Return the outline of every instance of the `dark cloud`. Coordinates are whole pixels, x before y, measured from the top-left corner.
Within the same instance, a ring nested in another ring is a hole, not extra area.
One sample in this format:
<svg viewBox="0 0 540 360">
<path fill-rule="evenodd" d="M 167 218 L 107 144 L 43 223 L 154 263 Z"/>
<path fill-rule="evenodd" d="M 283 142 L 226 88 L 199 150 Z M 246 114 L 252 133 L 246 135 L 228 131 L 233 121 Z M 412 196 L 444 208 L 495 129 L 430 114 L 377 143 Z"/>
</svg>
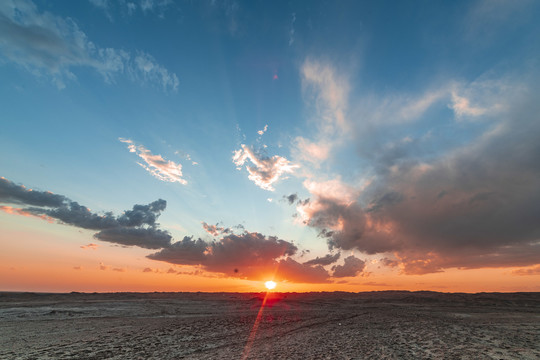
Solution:
<svg viewBox="0 0 540 360">
<path fill-rule="evenodd" d="M 165 200 L 159 199 L 147 205 L 134 205 L 132 209 L 125 211 L 121 216 L 115 216 L 111 211 L 101 214 L 95 213 L 86 207 L 63 196 L 46 192 L 30 190 L 21 185 L 17 185 L 6 179 L 0 177 L 0 202 L 21 204 L 32 206 L 24 209 L 18 209 L 19 214 L 30 214 L 48 219 L 56 219 L 62 223 L 80 228 L 100 231 L 93 236 L 100 240 L 127 246 L 137 246 L 150 249 L 158 249 L 168 246 L 172 239 L 171 235 L 166 231 L 159 228 L 156 221 L 167 204 Z"/>
<path fill-rule="evenodd" d="M 67 199 L 61 195 L 54 194 L 50 192 L 36 191 L 14 183 L 2 177 L 0 180 L 0 202 L 16 204 L 22 204 L 49 207 L 61 207 Z"/>
<path fill-rule="evenodd" d="M 352 255 L 344 259 L 344 265 L 337 265 L 332 267 L 333 271 L 333 277 L 352 277 L 356 276 L 362 272 L 365 267 L 365 263 L 363 260 L 359 259 Z"/>
<path fill-rule="evenodd" d="M 287 200 L 290 205 L 294 204 L 298 199 L 299 199 L 297 193 L 289 195 L 288 196 L 284 195 L 283 198 Z"/>
<path fill-rule="evenodd" d="M 339 253 L 335 253 L 337 254 L 328 254 L 323 257 L 317 257 L 314 259 L 305 262 L 302 264 L 309 265 L 323 265 L 321 266 L 329 265 L 335 262 L 339 259 L 341 254 Z"/>
<path fill-rule="evenodd" d="M 237 276 L 250 276 L 276 264 L 276 260 L 282 257 L 294 255 L 297 251 L 297 247 L 291 243 L 273 236 L 265 236 L 259 233 L 245 232 L 241 234 L 228 234 L 218 241 L 207 242 L 199 238 L 187 237 L 180 241 L 165 247 L 160 251 L 147 256 L 151 259 L 164 261 L 175 264 L 188 265 L 203 265 L 206 270 L 220 272 Z"/>
<path fill-rule="evenodd" d="M 327 283 L 331 282 L 329 278 L 330 276 L 326 270 L 321 265 L 313 266 L 299 263 L 291 258 L 287 258 L 279 261 L 275 277 L 276 280 L 286 280 L 294 282 L 307 283 Z"/>
<path fill-rule="evenodd" d="M 206 271 L 222 273 L 230 276 L 258 280 L 273 278 L 277 280 L 286 280 L 295 282 L 316 283 L 323 283 L 330 282 L 328 273 L 321 265 L 314 266 L 299 263 L 290 257 L 296 254 L 298 250 L 294 244 L 273 236 L 266 236 L 259 233 L 252 233 L 245 231 L 240 234 L 228 234 L 218 241 L 207 242 L 199 238 L 187 237 L 180 241 L 172 244 L 153 254 L 148 255 L 148 258 L 181 265 L 201 265 Z"/>
<path fill-rule="evenodd" d="M 169 245 L 158 252 L 148 255 L 147 257 L 154 260 L 158 260 L 168 262 L 173 264 L 188 265 L 195 265 L 203 263 L 207 256 L 206 252 L 209 245 L 208 243 L 201 239 L 197 239 L 185 236 L 182 240 Z"/>
<path fill-rule="evenodd" d="M 317 229 L 320 235 L 327 238 L 330 248 L 345 249 L 357 249 L 368 254 L 393 253 L 396 259 L 383 264 L 390 266 L 400 265 L 403 272 L 410 274 L 438 272 L 451 267 L 465 268 L 527 266 L 537 264 L 540 255 L 540 104 L 536 99 L 538 88 L 532 87 L 524 96 L 514 98 L 508 106 L 501 106 L 497 117 L 493 116 L 485 131 L 467 145 L 461 145 L 446 153 L 428 157 L 417 148 L 413 152 L 414 141 L 404 141 L 398 146 L 388 147 L 389 153 L 370 157 L 377 178 L 355 200 L 345 201 L 337 197 L 326 197 L 324 193 L 317 193 L 315 199 L 301 209 L 308 215 L 304 217 L 305 223 Z"/>
<path fill-rule="evenodd" d="M 213 236 L 218 236 L 222 234 L 227 234 L 232 233 L 232 229 L 223 227 L 218 224 L 212 225 L 205 223 L 207 222 L 202 222 L 203 229 L 208 233 Z"/>
<path fill-rule="evenodd" d="M 95 238 L 102 241 L 110 242 L 127 246 L 136 246 L 149 249 L 159 249 L 168 246 L 172 240 L 172 236 L 166 231 L 152 227 L 144 228 L 120 227 L 116 228 L 106 229 L 99 232 L 94 235 Z"/>
</svg>

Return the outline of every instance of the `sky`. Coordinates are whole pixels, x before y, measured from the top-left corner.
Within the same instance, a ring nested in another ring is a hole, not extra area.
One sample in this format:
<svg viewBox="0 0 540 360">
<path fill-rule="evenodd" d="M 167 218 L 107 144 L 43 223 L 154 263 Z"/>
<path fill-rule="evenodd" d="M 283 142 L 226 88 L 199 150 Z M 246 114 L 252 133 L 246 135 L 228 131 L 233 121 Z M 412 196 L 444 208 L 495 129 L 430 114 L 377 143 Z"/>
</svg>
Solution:
<svg viewBox="0 0 540 360">
<path fill-rule="evenodd" d="M 540 291 L 540 22 L 539 1 L 241 1 L 103 0 L 59 1 L 3 0 L 0 5 L 0 291 L 263 291 L 265 281 L 276 280 L 276 291 L 330 291 L 427 290 L 451 292 L 509 291 Z"/>
</svg>

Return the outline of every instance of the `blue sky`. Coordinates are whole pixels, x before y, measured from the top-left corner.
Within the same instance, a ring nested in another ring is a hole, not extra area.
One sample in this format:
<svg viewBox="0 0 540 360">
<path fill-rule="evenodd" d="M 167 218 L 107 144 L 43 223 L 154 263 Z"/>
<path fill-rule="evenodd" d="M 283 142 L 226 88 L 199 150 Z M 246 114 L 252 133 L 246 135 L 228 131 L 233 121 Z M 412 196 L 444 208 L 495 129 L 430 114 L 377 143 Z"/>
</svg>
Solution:
<svg viewBox="0 0 540 360">
<path fill-rule="evenodd" d="M 508 268 L 538 274 L 540 197 L 540 129 L 537 104 L 540 27 L 537 23 L 540 7 L 535 1 L 304 2 L 127 0 L 123 1 L 94 0 L 88 1 L 4 1 L 0 6 L 0 166 L 4 189 L 0 191 L 4 224 L 12 223 L 17 214 L 47 217 L 55 224 L 42 221 L 40 228 L 83 228 L 90 244 L 127 246 L 126 255 L 135 248 L 151 249 L 148 262 L 193 267 L 232 278 L 257 279 L 264 267 L 274 268 L 280 278 L 292 282 L 332 283 L 385 272 L 408 275 L 441 273 L 449 269 Z M 250 258 L 239 271 L 231 272 L 233 253 Z M 38 193 L 48 198 L 50 192 L 64 196 L 61 203 L 29 199 Z M 146 219 L 138 222 L 122 215 L 131 208 Z M 109 224 L 88 223 L 94 215 L 105 218 L 112 211 Z M 160 199 L 166 200 L 166 207 L 139 207 Z M 78 214 L 71 201 L 88 208 Z"/>
</svg>

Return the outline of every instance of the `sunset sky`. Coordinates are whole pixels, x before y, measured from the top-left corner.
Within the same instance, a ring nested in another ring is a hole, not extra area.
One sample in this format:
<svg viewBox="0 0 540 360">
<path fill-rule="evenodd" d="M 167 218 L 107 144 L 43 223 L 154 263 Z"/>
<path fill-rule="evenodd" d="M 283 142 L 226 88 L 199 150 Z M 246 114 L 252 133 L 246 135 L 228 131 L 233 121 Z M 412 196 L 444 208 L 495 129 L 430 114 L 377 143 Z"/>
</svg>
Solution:
<svg viewBox="0 0 540 360">
<path fill-rule="evenodd" d="M 0 291 L 264 291 L 264 281 L 277 281 L 276 291 L 369 291 L 373 290 L 498 291 L 540 291 L 540 1 L 184 1 L 158 0 L 21 1 L 3 0 L 0 9 Z"/>
</svg>

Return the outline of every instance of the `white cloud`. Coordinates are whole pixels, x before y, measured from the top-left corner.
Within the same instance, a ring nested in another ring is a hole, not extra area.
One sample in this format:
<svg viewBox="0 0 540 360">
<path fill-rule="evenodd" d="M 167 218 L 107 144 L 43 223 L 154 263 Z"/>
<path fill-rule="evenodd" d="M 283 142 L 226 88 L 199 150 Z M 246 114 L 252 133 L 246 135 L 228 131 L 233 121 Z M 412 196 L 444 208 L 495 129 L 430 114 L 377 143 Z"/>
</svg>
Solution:
<svg viewBox="0 0 540 360">
<path fill-rule="evenodd" d="M 243 144 L 242 144 L 240 149 L 235 151 L 232 159 L 238 170 L 249 160 L 254 166 L 245 166 L 249 174 L 248 178 L 254 182 L 258 186 L 266 190 L 271 191 L 275 190 L 272 185 L 278 181 L 284 174 L 293 172 L 298 166 L 290 163 L 286 158 L 276 155 L 269 157 L 257 153 L 251 148 Z"/>
<path fill-rule="evenodd" d="M 256 132 L 258 133 L 258 134 L 262 136 L 267 130 L 268 129 L 268 125 L 265 125 L 263 129 Z"/>
<path fill-rule="evenodd" d="M 303 91 L 306 101 L 313 106 L 314 112 L 308 126 L 312 128 L 307 131 L 313 135 L 309 138 L 305 136 L 299 136 L 294 139 L 292 154 L 299 161 L 309 162 L 318 167 L 320 163 L 328 158 L 333 148 L 345 141 L 350 126 L 346 117 L 350 87 L 348 81 L 331 66 L 312 60 L 306 60 L 301 69 Z"/>
<path fill-rule="evenodd" d="M 154 155 L 142 145 L 135 145 L 133 141 L 129 139 L 119 138 L 120 141 L 128 144 L 129 151 L 137 154 L 144 162 L 137 163 L 154 176 L 160 180 L 168 182 L 177 182 L 183 184 L 187 184 L 187 180 L 183 179 L 182 165 L 169 160 L 165 160 L 161 155 Z"/>
<path fill-rule="evenodd" d="M 134 57 L 128 52 L 124 50 L 111 48 L 100 48 L 88 39 L 86 35 L 71 18 L 63 18 L 47 12 L 40 12 L 34 3 L 28 0 L 16 1 L 0 1 L 0 49 L 4 58 L 11 62 L 15 63 L 37 76 L 46 76 L 60 89 L 65 88 L 67 81 L 72 81 L 77 78 L 74 72 L 75 68 L 84 67 L 91 68 L 101 74 L 106 82 L 113 83 L 118 75 L 125 74 L 132 80 L 161 86 L 165 90 L 176 91 L 178 84 L 177 76 L 158 64 L 150 55 L 140 52 Z M 102 8 L 106 7 L 108 3 L 104 1 L 93 1 L 94 5 Z"/>
<path fill-rule="evenodd" d="M 148 82 L 156 84 L 160 84 L 163 88 L 163 90 L 172 89 L 173 91 L 177 91 L 179 81 L 176 74 L 170 72 L 162 66 L 156 63 L 155 59 L 148 54 L 140 53 L 134 58 L 134 69 L 132 74 L 135 78 L 143 80 L 144 82 Z"/>
</svg>

